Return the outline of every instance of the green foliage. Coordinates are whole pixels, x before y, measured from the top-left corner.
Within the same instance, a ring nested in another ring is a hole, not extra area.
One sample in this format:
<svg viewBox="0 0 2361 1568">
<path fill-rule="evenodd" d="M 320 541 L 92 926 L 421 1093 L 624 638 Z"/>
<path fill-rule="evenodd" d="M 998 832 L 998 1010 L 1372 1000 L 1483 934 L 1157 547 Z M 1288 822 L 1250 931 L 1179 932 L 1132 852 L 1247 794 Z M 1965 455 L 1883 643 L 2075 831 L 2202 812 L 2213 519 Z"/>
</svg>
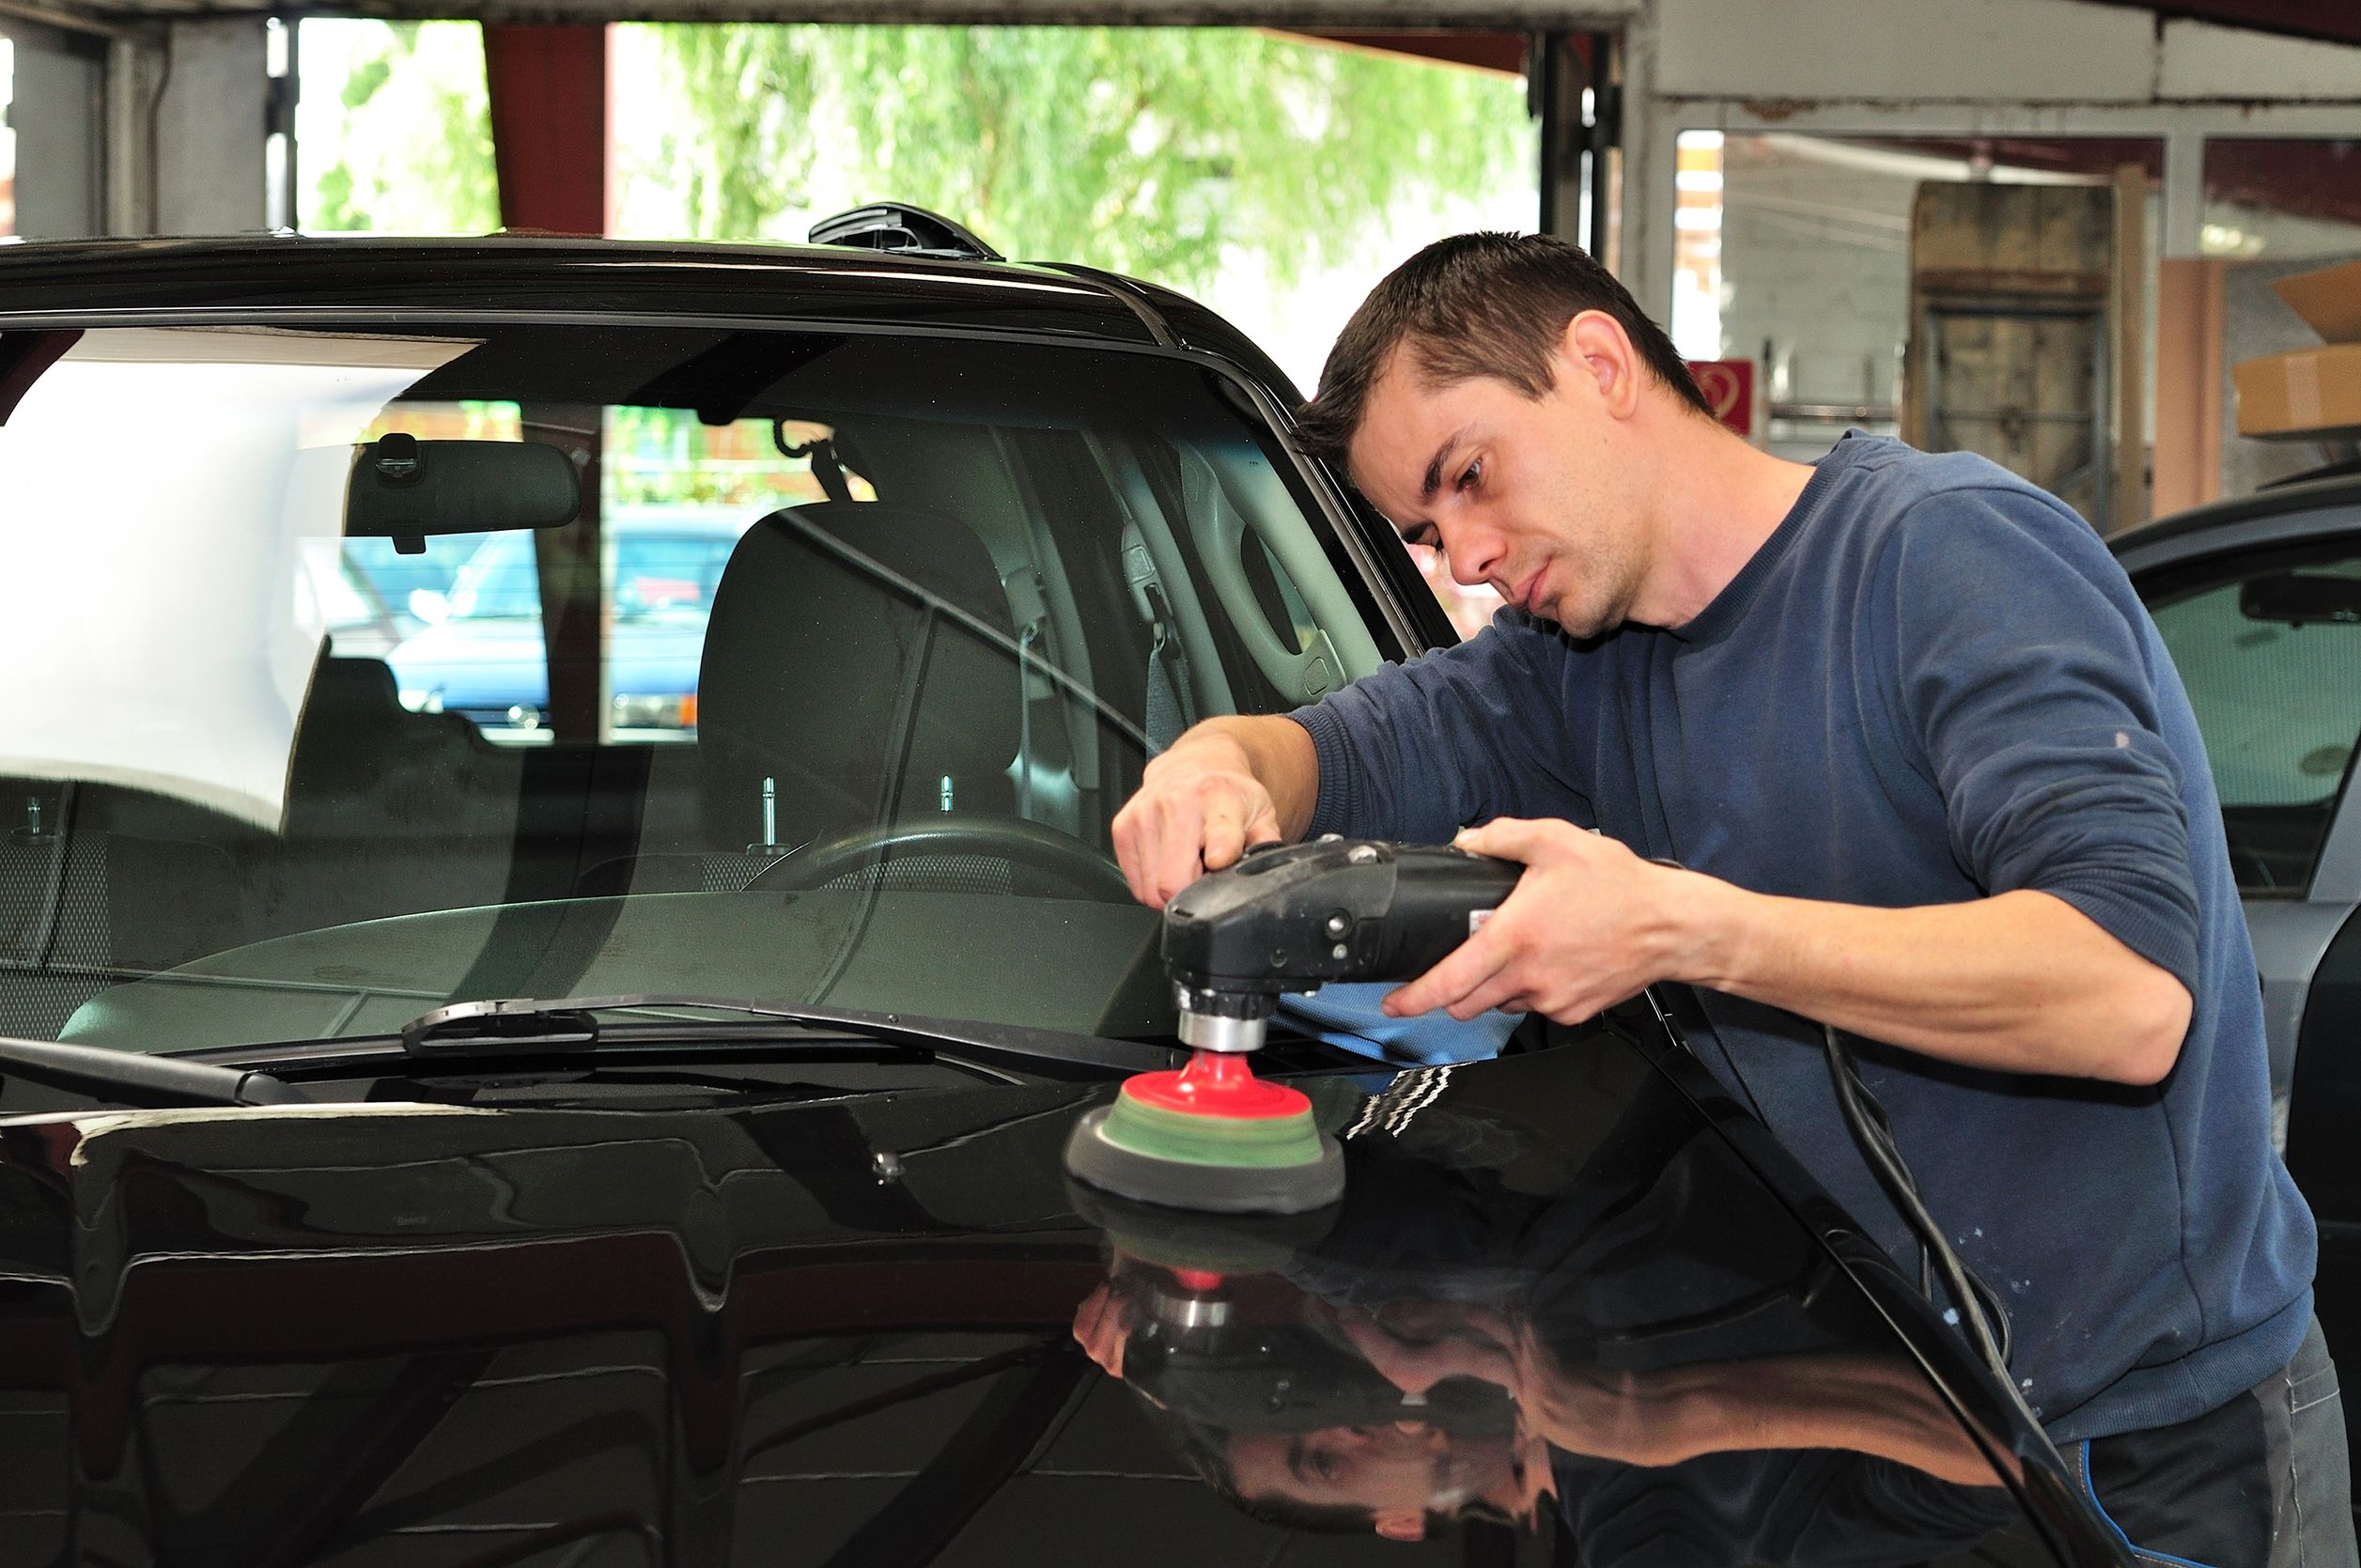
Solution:
<svg viewBox="0 0 2361 1568">
<path fill-rule="evenodd" d="M 392 62 L 388 57 L 381 55 L 362 63 L 349 77 L 340 97 L 342 104 L 348 111 L 359 109 L 367 103 L 392 76 Z"/>
<path fill-rule="evenodd" d="M 299 124 L 316 176 L 301 214 L 303 226 L 314 230 L 385 230 L 410 232 L 483 232 L 499 226 L 498 201 L 479 31 L 473 23 L 389 23 L 338 20 L 304 22 L 304 27 L 345 29 L 352 44 L 349 69 L 338 93 L 345 116 L 333 125 Z"/>
<path fill-rule="evenodd" d="M 667 142 L 694 231 L 704 238 L 753 238 L 800 200 L 822 158 L 862 190 L 940 210 L 1019 256 L 1075 260 L 1198 288 L 1213 279 L 1226 249 L 1254 253 L 1282 283 L 1347 255 L 1399 203 L 1529 179 L 1523 92 L 1516 82 L 1233 29 L 666 24 L 660 31 L 685 105 L 688 135 Z"/>
<path fill-rule="evenodd" d="M 367 216 L 353 206 L 353 179 L 349 169 L 341 163 L 330 166 L 319 178 L 315 193 L 313 212 L 309 216 L 308 226 L 316 230 L 335 231 L 354 231 L 368 228 Z"/>
</svg>

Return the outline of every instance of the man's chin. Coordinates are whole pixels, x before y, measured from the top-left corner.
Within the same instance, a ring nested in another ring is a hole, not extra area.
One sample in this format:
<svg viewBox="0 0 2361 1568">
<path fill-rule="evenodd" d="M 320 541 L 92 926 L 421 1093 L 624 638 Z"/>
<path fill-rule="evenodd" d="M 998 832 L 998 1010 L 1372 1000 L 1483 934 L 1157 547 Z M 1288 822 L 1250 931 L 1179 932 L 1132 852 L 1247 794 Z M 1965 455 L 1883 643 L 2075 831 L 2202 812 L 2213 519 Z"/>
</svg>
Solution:
<svg viewBox="0 0 2361 1568">
<path fill-rule="evenodd" d="M 1537 607 L 1530 613 L 1535 620 L 1561 632 L 1576 641 L 1585 641 L 1597 637 L 1613 629 L 1603 617 L 1577 613 L 1570 616 L 1562 612 L 1562 607 L 1553 601 Z"/>
</svg>

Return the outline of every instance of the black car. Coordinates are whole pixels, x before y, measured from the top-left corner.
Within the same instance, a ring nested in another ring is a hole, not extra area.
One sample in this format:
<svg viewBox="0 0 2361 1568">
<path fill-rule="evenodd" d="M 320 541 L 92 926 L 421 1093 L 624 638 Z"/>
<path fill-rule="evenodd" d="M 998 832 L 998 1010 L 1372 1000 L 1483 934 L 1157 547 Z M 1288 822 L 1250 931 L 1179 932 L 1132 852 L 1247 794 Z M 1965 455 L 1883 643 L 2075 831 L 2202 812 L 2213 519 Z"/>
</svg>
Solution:
<svg viewBox="0 0 2361 1568">
<path fill-rule="evenodd" d="M 1310 1093 L 1347 1156 L 1342 1204 L 1268 1223 L 1133 1207 L 1070 1184 L 1058 1153 L 1076 1117 L 1179 1054 L 1157 928 L 1108 859 L 1108 823 L 1154 751 L 1204 713 L 1282 710 L 1452 634 L 1390 530 L 1288 445 L 1285 379 L 1213 316 L 1149 285 L 965 256 L 549 241 L 277 241 L 17 246 L 0 259 L 0 528 L 16 586 L 0 733 L 0 1562 L 631 1564 L 1355 1561 L 2101 1564 L 2123 1558 L 2044 1438 L 1932 1307 L 1696 1064 L 1651 1001 L 1571 1031 L 1529 1023 L 1498 1061 L 1397 1072 L 1332 1024 L 1277 1028 L 1261 1064 Z M 534 745 L 406 695 L 383 660 L 341 649 L 307 582 L 323 555 L 532 530 L 550 706 Z M 658 744 L 618 705 L 611 660 L 617 605 L 687 591 L 617 567 L 605 520 L 645 506 L 693 509 L 741 529 L 706 613 L 694 708 Z"/>
</svg>

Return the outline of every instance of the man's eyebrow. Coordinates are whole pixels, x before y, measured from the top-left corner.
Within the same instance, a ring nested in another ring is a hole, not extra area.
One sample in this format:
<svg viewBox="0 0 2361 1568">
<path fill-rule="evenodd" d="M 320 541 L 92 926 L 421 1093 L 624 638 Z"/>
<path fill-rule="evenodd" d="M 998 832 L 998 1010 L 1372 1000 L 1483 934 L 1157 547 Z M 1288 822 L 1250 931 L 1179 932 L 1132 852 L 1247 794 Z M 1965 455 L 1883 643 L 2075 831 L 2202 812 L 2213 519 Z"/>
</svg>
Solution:
<svg viewBox="0 0 2361 1568">
<path fill-rule="evenodd" d="M 1421 494 L 1421 503 L 1430 503 L 1439 488 L 1445 460 L 1464 438 L 1465 427 L 1446 438 L 1430 460 L 1423 474 Z"/>
</svg>

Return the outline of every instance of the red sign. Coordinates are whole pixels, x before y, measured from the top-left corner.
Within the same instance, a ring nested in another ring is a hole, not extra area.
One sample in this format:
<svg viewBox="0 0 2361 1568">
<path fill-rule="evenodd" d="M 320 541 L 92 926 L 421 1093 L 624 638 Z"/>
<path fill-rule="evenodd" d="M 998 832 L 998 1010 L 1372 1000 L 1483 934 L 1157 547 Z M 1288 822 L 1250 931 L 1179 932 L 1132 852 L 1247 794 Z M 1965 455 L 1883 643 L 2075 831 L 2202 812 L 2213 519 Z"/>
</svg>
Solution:
<svg viewBox="0 0 2361 1568">
<path fill-rule="evenodd" d="M 1754 434 L 1754 362 L 1747 359 L 1688 362 L 1689 367 L 1707 403 L 1718 420 L 1740 435 L 1751 440 Z"/>
</svg>

